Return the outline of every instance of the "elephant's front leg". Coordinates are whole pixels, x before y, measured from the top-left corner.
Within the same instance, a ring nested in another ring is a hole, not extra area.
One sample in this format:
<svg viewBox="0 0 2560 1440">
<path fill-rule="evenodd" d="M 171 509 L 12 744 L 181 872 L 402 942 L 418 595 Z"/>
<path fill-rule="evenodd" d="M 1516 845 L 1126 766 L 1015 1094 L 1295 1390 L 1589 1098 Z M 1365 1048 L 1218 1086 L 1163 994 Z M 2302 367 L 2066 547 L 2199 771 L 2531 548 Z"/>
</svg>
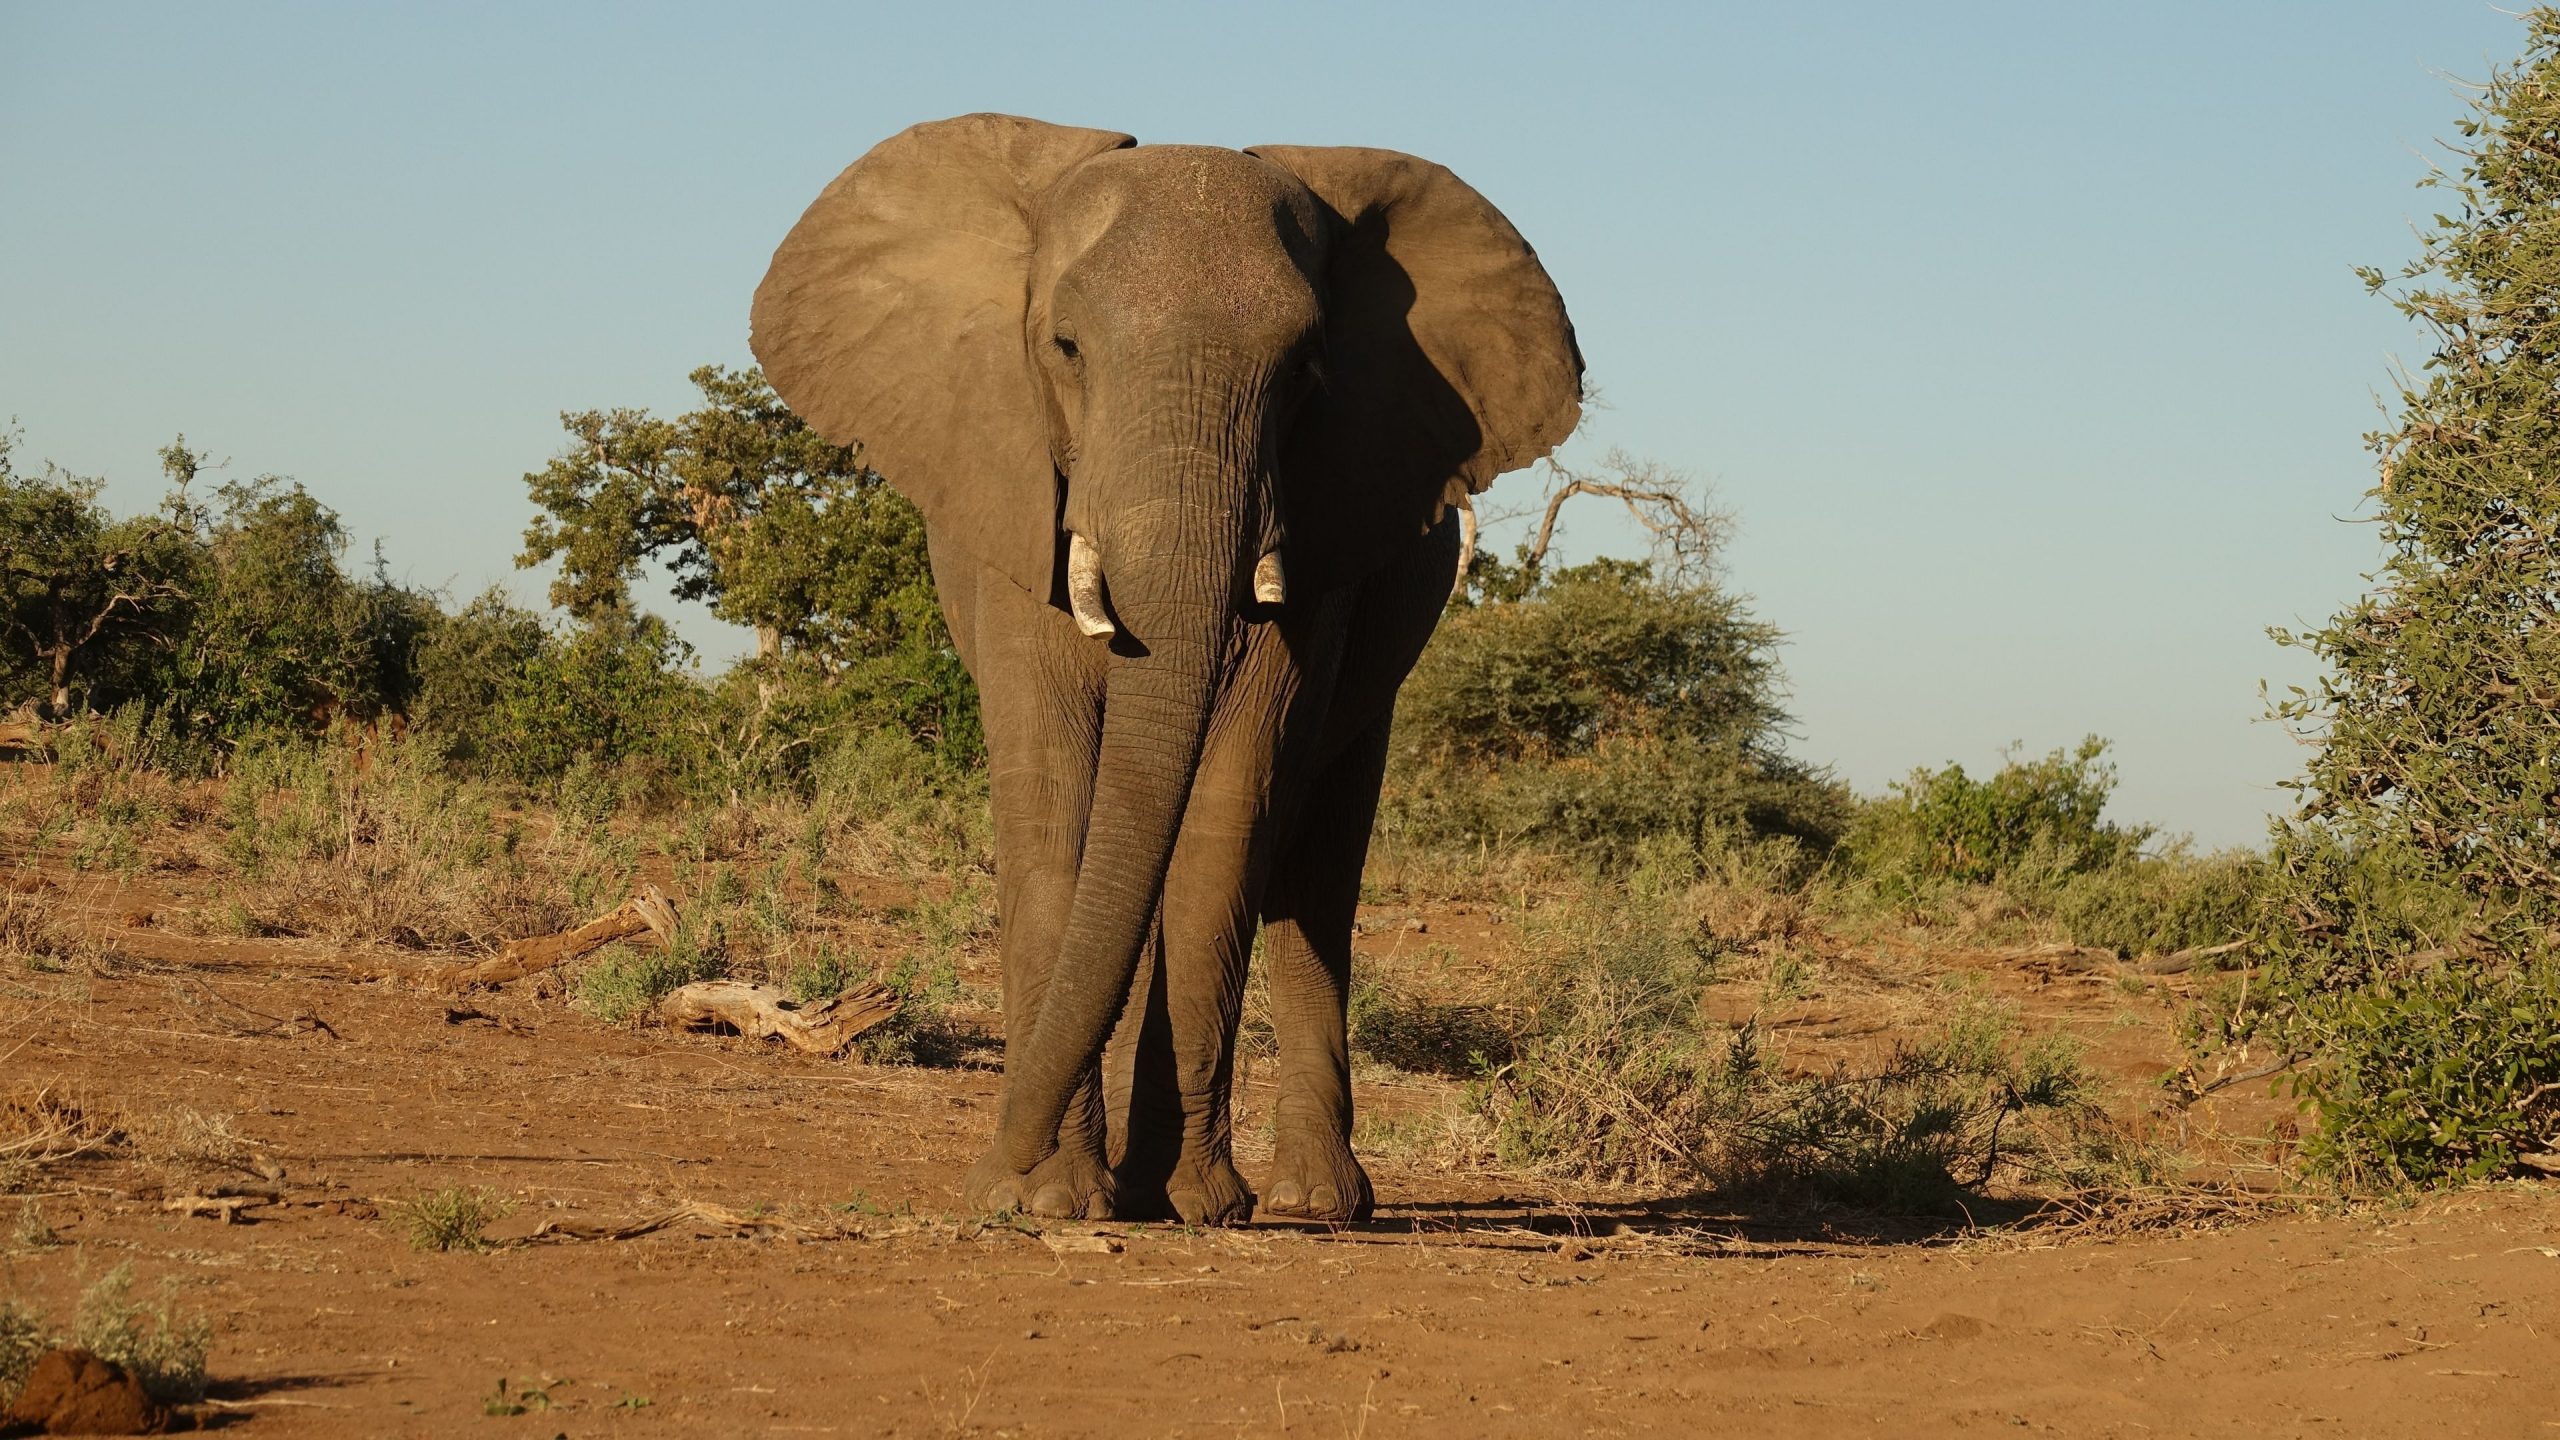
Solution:
<svg viewBox="0 0 2560 1440">
<path fill-rule="evenodd" d="M 1234 1046 L 1266 858 L 1270 794 L 1282 723 L 1301 682 L 1296 662 L 1274 626 L 1259 626 L 1239 659 L 1212 725 L 1164 888 L 1154 991 L 1132 999 L 1159 1006 L 1169 1041 L 1175 1105 L 1150 1107 L 1139 1096 L 1118 1173 L 1127 1214 L 1169 1214 L 1194 1224 L 1233 1224 L 1249 1219 L 1255 1199 L 1233 1164 L 1231 1100 Z M 1143 1064 L 1147 1035 L 1135 1034 Z"/>
<path fill-rule="evenodd" d="M 1095 771 L 1102 672 L 1090 646 L 1048 607 L 1032 605 L 998 580 L 977 592 L 990 611 L 976 633 L 974 667 L 982 677 L 996 851 L 1008 1084 L 1017 1050 L 1034 1030 L 1073 902 Z M 1100 1219 L 1114 1214 L 1113 1184 L 1104 1156 L 1104 1118 L 1097 1074 L 1087 1073 L 1068 1103 L 1053 1155 L 1026 1176 L 973 1170 L 963 1196 L 973 1208 Z"/>
</svg>

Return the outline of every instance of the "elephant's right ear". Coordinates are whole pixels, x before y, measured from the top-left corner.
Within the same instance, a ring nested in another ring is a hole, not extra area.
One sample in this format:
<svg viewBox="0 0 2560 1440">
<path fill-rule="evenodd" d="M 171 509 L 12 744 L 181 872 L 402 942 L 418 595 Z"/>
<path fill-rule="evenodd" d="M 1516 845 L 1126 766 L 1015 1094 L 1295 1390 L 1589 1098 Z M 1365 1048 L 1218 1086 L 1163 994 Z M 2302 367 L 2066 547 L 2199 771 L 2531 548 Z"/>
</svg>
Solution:
<svg viewBox="0 0 2560 1440">
<path fill-rule="evenodd" d="M 1059 499 L 1044 410 L 1024 341 L 1033 209 L 1057 179 L 1095 155 L 1134 144 L 1132 136 L 990 113 L 917 125 L 879 144 L 836 177 L 780 244 L 753 301 L 750 345 L 779 396 L 835 444 L 861 444 L 866 462 L 920 507 L 933 528 L 1043 599 L 1052 594 Z"/>
</svg>

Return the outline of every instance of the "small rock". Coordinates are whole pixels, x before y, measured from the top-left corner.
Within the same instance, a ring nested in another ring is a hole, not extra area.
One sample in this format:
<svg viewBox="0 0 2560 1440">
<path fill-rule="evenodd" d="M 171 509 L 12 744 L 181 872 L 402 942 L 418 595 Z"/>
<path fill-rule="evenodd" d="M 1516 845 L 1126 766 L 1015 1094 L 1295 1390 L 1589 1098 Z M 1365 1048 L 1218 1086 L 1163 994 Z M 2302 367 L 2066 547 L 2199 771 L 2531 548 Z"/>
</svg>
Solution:
<svg viewBox="0 0 2560 1440">
<path fill-rule="evenodd" d="M 33 1366 L 5 1418 L 18 1424 L 37 1426 L 48 1435 L 128 1435 L 160 1433 L 169 1423 L 169 1412 L 146 1394 L 137 1378 L 123 1368 L 86 1350 L 63 1347 L 46 1352 Z"/>
</svg>

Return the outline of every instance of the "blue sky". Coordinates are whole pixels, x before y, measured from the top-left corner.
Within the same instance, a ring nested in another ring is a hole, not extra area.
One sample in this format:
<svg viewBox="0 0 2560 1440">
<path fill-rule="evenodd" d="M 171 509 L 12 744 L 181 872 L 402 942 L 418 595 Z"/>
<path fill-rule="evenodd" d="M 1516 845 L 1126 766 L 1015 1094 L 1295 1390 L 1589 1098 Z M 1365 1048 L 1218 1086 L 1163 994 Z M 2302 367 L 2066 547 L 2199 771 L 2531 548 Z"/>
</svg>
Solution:
<svg viewBox="0 0 2560 1440">
<path fill-rule="evenodd" d="M 2323 617 L 2358 591 L 2378 552 L 2356 514 L 2392 358 L 2419 359 L 2417 338 L 2348 271 L 2405 259 L 2432 197 L 2414 189 L 2463 107 L 2460 86 L 2520 45 L 2519 24 L 2483 3 L 1610 5 L 1438 4 L 806 6 L 56 6 L 0 0 L 0 417 L 17 416 L 28 455 L 108 478 L 115 501 L 137 509 L 159 493 L 153 452 L 177 432 L 248 473 L 299 478 L 418 583 L 542 590 L 510 565 L 527 512 L 521 478 L 557 448 L 561 409 L 685 405 L 693 365 L 744 362 L 747 302 L 773 245 L 822 183 L 874 141 L 914 121 L 987 108 L 1195 143 L 1358 143 L 1406 149 L 1447 163 L 1501 205 L 1547 258 L 1605 401 L 1571 454 L 1621 446 L 1707 478 L 1740 522 L 1730 574 L 1784 630 L 1802 752 L 1871 790 L 1914 767 L 2110 735 L 2125 777 L 2115 812 L 2224 844 L 2256 841 L 2299 752 L 2262 714 L 2257 685 L 2306 677 L 2262 632 Z M 1567 515 L 1574 552 L 1629 548 L 1626 527 L 1596 510 Z M 698 616 L 685 629 L 716 660 L 738 642 Z M 1535 477 L 1513 476 L 1496 501 L 1534 500 Z"/>
</svg>

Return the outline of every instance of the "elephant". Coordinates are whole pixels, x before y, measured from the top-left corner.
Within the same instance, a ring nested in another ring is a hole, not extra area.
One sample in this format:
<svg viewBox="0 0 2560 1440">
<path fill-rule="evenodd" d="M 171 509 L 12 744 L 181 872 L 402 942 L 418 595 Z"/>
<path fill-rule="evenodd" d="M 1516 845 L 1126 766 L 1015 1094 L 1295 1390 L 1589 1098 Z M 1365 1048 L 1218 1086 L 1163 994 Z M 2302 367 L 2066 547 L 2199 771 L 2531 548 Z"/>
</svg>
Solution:
<svg viewBox="0 0 2560 1440">
<path fill-rule="evenodd" d="M 990 770 L 1004 1010 L 1004 1078 L 995 1137 L 961 1186 L 968 1206 L 1052 1216 L 1243 1223 L 1257 1199 L 1233 1166 L 1230 1097 L 1246 967 L 1260 925 L 1279 1056 L 1266 1213 L 1309 1220 L 1357 1220 L 1375 1201 L 1354 1154 L 1346 1018 L 1354 911 L 1382 782 L 1394 696 L 1446 606 L 1458 562 L 1456 505 L 1561 443 L 1582 413 L 1582 358 L 1561 299 L 1533 250 L 1491 204 L 1444 167 L 1395 151 L 1349 147 L 1144 145 L 1121 133 L 978 113 L 915 126 L 879 144 L 829 183 L 780 243 L 752 303 L 751 348 L 779 395 L 818 433 L 846 445 L 922 511 L 936 592 L 959 656 L 979 685 Z"/>
</svg>

